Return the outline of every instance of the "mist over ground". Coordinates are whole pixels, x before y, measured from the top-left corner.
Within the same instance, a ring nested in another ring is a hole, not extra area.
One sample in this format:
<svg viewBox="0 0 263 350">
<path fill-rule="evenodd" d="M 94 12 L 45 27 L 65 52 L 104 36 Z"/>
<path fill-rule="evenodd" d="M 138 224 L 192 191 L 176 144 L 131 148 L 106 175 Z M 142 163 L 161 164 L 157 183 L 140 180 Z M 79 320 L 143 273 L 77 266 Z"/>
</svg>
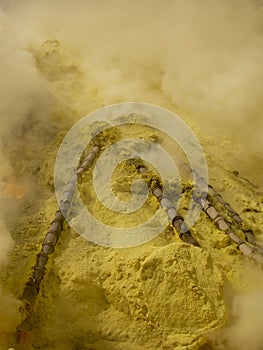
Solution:
<svg viewBox="0 0 263 350">
<path fill-rule="evenodd" d="M 8 156 L 7 149 L 44 147 L 46 135 L 30 135 L 31 123 L 49 123 L 54 100 L 51 75 L 48 80 L 37 68 L 35 54 L 45 40 L 57 40 L 71 56 L 85 78 L 95 90 L 104 105 L 120 102 L 133 101 L 147 102 L 173 109 L 205 137 L 215 138 L 220 148 L 220 140 L 227 139 L 229 143 L 228 149 L 234 162 L 232 166 L 262 189 L 263 109 L 263 1 L 249 0 L 181 0 L 104 1 L 28 0 L 1 0 L 0 5 L 0 107 L 1 127 L 0 132 L 1 186 L 17 181 L 14 167 Z M 6 264 L 13 241 L 6 220 L 6 200 L 1 199 L 0 236 L 1 243 L 0 264 Z M 12 296 L 6 296 L 5 292 L 0 289 L 0 303 L 7 305 L 6 311 L 19 306 Z M 246 298 L 240 309 L 242 320 L 247 318 L 248 303 Z M 19 318 L 15 310 L 8 320 L 11 329 Z M 239 325 L 232 332 L 237 339 L 243 324 L 241 320 Z M 72 123 L 76 122 L 76 115 L 66 116 Z M 255 341 L 253 349 L 259 349 L 260 342 Z M 233 340 L 232 345 L 237 347 L 238 341 Z M 80 90 L 80 98 L 84 98 L 84 92 Z M 9 326 L 0 324 L 5 331 Z M 261 321 L 255 316 L 255 323 Z M 83 110 L 83 115 L 89 112 Z"/>
<path fill-rule="evenodd" d="M 204 135 L 226 136 L 230 138 L 241 170 L 261 187 L 263 173 L 257 163 L 263 160 L 259 150 L 263 147 L 262 87 L 263 83 L 262 1 L 251 0 L 231 1 L 160 1 L 81 1 L 71 2 L 63 0 L 53 1 L 23 1 L 2 1 L 2 56 L 1 74 L 4 78 L 4 105 L 1 110 L 12 114 L 7 123 L 14 124 L 17 116 L 13 102 L 11 110 L 7 103 L 17 96 L 16 101 L 23 100 L 18 89 L 31 89 L 34 94 L 44 86 L 36 76 L 34 62 L 27 49 L 35 50 L 47 39 L 59 41 L 76 59 L 86 77 L 92 81 L 92 85 L 97 89 L 105 104 L 127 101 L 142 101 L 166 106 L 171 103 L 177 112 L 181 113 L 195 124 Z M 24 99 L 20 115 L 27 108 L 31 108 L 32 101 Z M 15 76 L 15 90 L 11 79 Z M 8 60 L 8 67 L 3 63 Z"/>
</svg>

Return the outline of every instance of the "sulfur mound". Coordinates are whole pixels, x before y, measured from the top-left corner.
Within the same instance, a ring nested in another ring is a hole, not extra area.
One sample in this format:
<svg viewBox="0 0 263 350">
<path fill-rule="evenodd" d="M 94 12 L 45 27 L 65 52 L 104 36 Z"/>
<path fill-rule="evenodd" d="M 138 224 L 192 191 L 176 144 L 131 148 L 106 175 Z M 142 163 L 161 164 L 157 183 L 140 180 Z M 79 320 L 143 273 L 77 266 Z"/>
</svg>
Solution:
<svg viewBox="0 0 263 350">
<path fill-rule="evenodd" d="M 121 261 L 119 261 L 119 267 L 115 264 L 115 269 L 103 284 L 110 301 L 119 310 L 129 315 L 135 320 L 141 320 L 149 324 L 158 325 L 163 331 L 168 330 L 169 334 L 198 334 L 222 325 L 225 318 L 225 307 L 222 294 L 223 284 L 223 278 L 218 268 L 213 264 L 209 254 L 199 248 L 181 243 L 173 243 L 154 250 L 145 258 L 138 269 L 138 261 L 129 261 L 125 268 L 121 268 Z M 135 267 L 137 262 L 137 272 Z"/>
<path fill-rule="evenodd" d="M 148 316 L 153 322 L 157 322 L 162 326 L 172 328 L 181 333 L 196 333 L 213 328 L 219 325 L 223 322 L 225 309 L 222 297 L 222 288 L 223 282 L 221 274 L 214 264 L 212 264 L 209 254 L 198 248 L 183 244 L 174 243 L 161 248 L 157 250 L 144 261 L 140 274 L 142 287 L 144 295 L 148 308 Z"/>
</svg>

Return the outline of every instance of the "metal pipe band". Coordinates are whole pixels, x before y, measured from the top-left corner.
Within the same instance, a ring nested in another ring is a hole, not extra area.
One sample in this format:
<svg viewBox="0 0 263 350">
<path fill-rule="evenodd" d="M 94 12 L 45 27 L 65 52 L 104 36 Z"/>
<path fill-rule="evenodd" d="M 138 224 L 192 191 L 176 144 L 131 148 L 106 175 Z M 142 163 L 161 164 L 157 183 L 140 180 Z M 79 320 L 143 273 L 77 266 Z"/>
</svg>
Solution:
<svg viewBox="0 0 263 350">
<path fill-rule="evenodd" d="M 52 232 L 49 232 L 45 237 L 43 243 L 44 244 L 52 245 L 54 247 L 58 239 L 58 236 Z"/>
<path fill-rule="evenodd" d="M 166 211 L 168 216 L 170 220 L 174 220 L 177 215 L 177 211 L 176 208 L 172 207 L 169 208 L 168 207 Z"/>
<path fill-rule="evenodd" d="M 61 219 L 56 219 L 56 218 L 50 222 L 50 226 L 51 225 L 56 222 L 56 223 L 60 224 L 60 225 L 62 229 L 63 223 Z"/>
<path fill-rule="evenodd" d="M 65 219 L 61 211 L 62 210 L 57 210 L 56 214 L 55 212 L 55 217 L 53 221 L 56 220 L 57 220 L 61 221 L 62 225 Z"/>
<path fill-rule="evenodd" d="M 253 249 L 244 242 L 242 242 L 242 243 L 238 245 L 239 250 L 246 256 L 247 256 L 251 257 L 254 251 L 253 250 Z"/>
<path fill-rule="evenodd" d="M 48 255 L 44 252 L 40 252 L 37 256 L 36 265 L 34 265 L 42 268 L 44 268 L 48 261 Z"/>
<path fill-rule="evenodd" d="M 42 251 L 47 254 L 49 255 L 53 253 L 54 251 L 54 245 L 49 242 L 44 242 L 46 243 L 42 243 Z"/>
<path fill-rule="evenodd" d="M 238 244 L 242 242 L 242 241 L 229 227 L 226 231 L 226 235 L 227 233 L 231 239 L 236 243 Z"/>
<path fill-rule="evenodd" d="M 156 187 L 156 188 L 152 190 L 153 193 L 156 198 L 160 201 L 162 199 L 163 193 L 162 189 L 160 187 Z"/>
<path fill-rule="evenodd" d="M 238 213 L 234 213 L 230 216 L 238 223 L 242 223 L 243 220 L 242 219 Z"/>
<path fill-rule="evenodd" d="M 45 272 L 44 269 L 41 268 L 37 266 L 36 267 L 35 265 L 34 270 L 33 276 L 38 285 L 38 287 L 43 277 Z"/>
<path fill-rule="evenodd" d="M 48 231 L 55 231 L 59 233 L 60 233 L 62 226 L 60 222 L 58 221 L 52 221 L 51 225 L 50 226 L 50 230 Z"/>
<path fill-rule="evenodd" d="M 228 229 L 229 229 L 229 227 L 227 223 L 226 222 L 223 217 L 219 216 L 214 220 L 216 224 L 220 230 L 225 231 Z"/>
<path fill-rule="evenodd" d="M 167 208 L 173 207 L 172 204 L 168 198 L 163 196 L 160 201 L 161 206 Z"/>
</svg>

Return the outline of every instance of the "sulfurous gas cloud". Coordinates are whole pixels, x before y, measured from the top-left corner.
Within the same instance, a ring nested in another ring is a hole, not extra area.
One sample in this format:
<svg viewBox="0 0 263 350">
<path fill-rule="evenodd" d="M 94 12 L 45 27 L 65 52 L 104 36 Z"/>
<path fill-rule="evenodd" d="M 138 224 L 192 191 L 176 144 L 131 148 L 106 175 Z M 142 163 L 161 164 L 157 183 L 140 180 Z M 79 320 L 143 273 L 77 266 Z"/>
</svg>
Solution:
<svg viewBox="0 0 263 350">
<path fill-rule="evenodd" d="M 141 101 L 160 105 L 182 113 L 185 119 L 197 127 L 200 134 L 218 139 L 225 137 L 230 140 L 229 150 L 236 160 L 236 167 L 262 188 L 263 110 L 263 39 L 263 0 L 165 0 L 138 0 L 132 1 L 108 0 L 78 0 L 74 1 L 60 0 L 1 0 L 0 5 L 0 107 L 1 127 L 0 132 L 1 184 L 16 180 L 14 170 L 7 156 L 6 145 L 11 149 L 17 146 L 23 147 L 23 137 L 12 139 L 12 133 L 30 123 L 31 119 L 43 121 L 50 119 L 50 109 L 52 90 L 48 80 L 38 71 L 33 53 L 47 40 L 58 40 L 75 59 L 86 78 L 98 93 L 104 104 L 129 101 Z M 8 253 L 12 246 L 12 240 L 4 213 L 0 219 L 1 248 L 0 262 L 6 262 Z M 40 142 L 39 137 L 31 137 L 30 146 Z"/>
<path fill-rule="evenodd" d="M 132 101 L 136 100 L 164 105 L 172 104 L 197 126 L 204 135 L 221 136 L 228 136 L 233 144 L 233 150 L 243 171 L 260 185 L 262 172 L 258 164 L 262 158 L 260 150 L 263 145 L 263 117 L 262 113 L 263 70 L 262 66 L 263 50 L 263 2 L 259 0 L 222 1 L 212 0 L 195 1 L 191 0 L 177 1 L 144 0 L 140 1 L 98 1 L 80 0 L 73 2 L 63 0 L 51 1 L 10 0 L 1 2 L 3 12 L 2 25 L 5 29 L 5 36 L 2 40 L 7 41 L 9 46 L 13 47 L 13 51 L 35 49 L 47 39 L 55 39 L 61 42 L 73 55 L 81 65 L 82 70 L 98 90 L 105 104 L 123 101 Z M 29 72 L 20 67 L 18 75 L 30 84 Z M 13 89 L 12 76 L 5 93 Z M 5 50 L 7 58 L 8 53 L 5 46 L 0 49 Z M 23 57 L 29 53 L 19 52 Z M 20 80 L 14 85 L 19 88 Z"/>
</svg>

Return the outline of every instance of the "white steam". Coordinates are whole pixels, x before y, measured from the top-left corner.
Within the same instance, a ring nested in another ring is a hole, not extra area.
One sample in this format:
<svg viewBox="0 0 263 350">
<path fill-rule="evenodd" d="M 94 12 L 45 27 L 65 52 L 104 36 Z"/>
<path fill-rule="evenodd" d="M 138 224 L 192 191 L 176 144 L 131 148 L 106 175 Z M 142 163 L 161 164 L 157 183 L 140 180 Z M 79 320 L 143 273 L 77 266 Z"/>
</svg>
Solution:
<svg viewBox="0 0 263 350">
<path fill-rule="evenodd" d="M 248 349 L 255 350 L 262 350 L 263 338 L 262 328 L 263 318 L 263 305 L 262 301 L 263 289 L 263 285 L 262 270 L 255 271 L 255 269 L 252 265 L 247 279 L 251 284 L 250 288 L 246 291 L 234 297 L 233 304 L 229 313 L 230 315 L 230 324 L 226 327 L 212 335 L 210 338 L 213 342 L 217 350 L 244 350 Z"/>
<path fill-rule="evenodd" d="M 256 164 L 262 160 L 263 139 L 262 135 L 263 121 L 263 39 L 263 2 L 254 0 L 139 0 L 131 1 L 109 0 L 79 0 L 75 1 L 59 0 L 1 0 L 0 5 L 4 9 L 0 13 L 0 106 L 1 128 L 0 132 L 1 182 L 17 180 L 7 157 L 6 140 L 23 145 L 23 140 L 12 140 L 13 129 L 27 122 L 32 115 L 38 120 L 45 120 L 47 112 L 49 83 L 42 77 L 36 67 L 33 55 L 45 40 L 58 40 L 75 57 L 85 77 L 98 92 L 105 104 L 130 101 L 141 101 L 160 105 L 183 112 L 187 119 L 197 125 L 205 134 L 230 136 L 233 142 L 241 147 L 243 164 L 237 161 L 256 181 L 260 185 L 262 178 L 262 168 Z M 248 305 L 249 301 L 245 297 L 239 307 L 240 322 L 231 330 L 232 334 L 242 333 L 243 344 L 257 328 L 257 324 L 262 324 L 262 319 L 256 315 L 253 330 L 248 325 L 245 329 L 242 320 L 259 313 L 248 314 L 250 309 L 256 309 L 256 305 Z M 4 218 L 0 219 L 0 231 L 1 237 L 0 262 L 6 262 L 9 250 L 12 246 L 12 239 Z M 3 293 L 0 289 L 0 305 L 4 303 Z M 253 349 L 259 349 L 255 343 Z M 1 199 L 0 206 L 5 204 Z M 260 333 L 258 339 L 263 340 Z"/>
<path fill-rule="evenodd" d="M 20 197 L 20 193 L 22 186 L 18 185 L 21 179 L 17 178 L 15 171 L 9 159 L 9 153 L 17 147 L 25 148 L 25 142 L 22 133 L 16 132 L 24 127 L 33 114 L 35 119 L 42 119 L 47 110 L 46 106 L 47 100 L 46 83 L 40 76 L 36 68 L 31 54 L 23 47 L 5 14 L 0 10 L 0 43 L 1 47 L 0 52 L 0 116 L 1 120 L 0 137 L 0 160 L 1 164 L 0 173 L 0 270 L 7 265 L 9 254 L 14 245 L 14 243 L 6 217 L 7 207 L 9 212 L 16 220 L 16 199 Z M 5 286 L 1 286 L 0 291 L 0 332 L 4 332 L 13 331 L 20 320 L 19 309 L 20 303 L 11 294 L 7 293 Z"/>
<path fill-rule="evenodd" d="M 204 0 L 200 1 L 192 0 L 168 0 L 164 2 L 160 0 L 122 1 L 117 0 L 105 1 L 80 0 L 72 2 L 64 0 L 23 1 L 3 1 L 3 6 L 9 17 L 14 30 L 13 35 L 17 36 L 26 48 L 36 49 L 46 39 L 58 39 L 77 59 L 86 76 L 98 90 L 105 104 L 124 101 L 143 101 L 170 107 L 171 103 L 180 111 L 184 111 L 187 120 L 192 119 L 205 134 L 230 136 L 234 145 L 238 163 L 246 175 L 251 175 L 260 185 L 262 177 L 256 163 L 262 161 L 261 150 L 263 146 L 263 101 L 262 97 L 263 85 L 263 40 L 263 4 L 261 0 Z M 241 156 L 236 149 L 238 144 L 241 148 Z"/>
</svg>

